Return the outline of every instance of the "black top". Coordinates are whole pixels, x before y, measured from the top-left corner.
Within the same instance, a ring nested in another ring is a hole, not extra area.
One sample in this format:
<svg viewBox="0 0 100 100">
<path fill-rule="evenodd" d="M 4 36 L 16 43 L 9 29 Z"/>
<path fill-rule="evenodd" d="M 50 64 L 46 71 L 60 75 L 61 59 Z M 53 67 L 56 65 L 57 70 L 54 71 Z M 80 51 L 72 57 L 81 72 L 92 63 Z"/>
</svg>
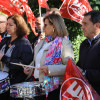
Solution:
<svg viewBox="0 0 100 100">
<path fill-rule="evenodd" d="M 6 31 L 2 33 L 0 33 L 0 34 L 3 39 L 5 39 L 3 38 L 7 36 L 7 32 Z"/>
<path fill-rule="evenodd" d="M 100 34 L 91 42 L 91 46 L 89 43 L 87 39 L 83 41 L 81 45 L 80 46 L 79 60 L 77 64 L 77 66 L 78 66 L 84 70 L 86 70 L 86 77 L 95 90 L 100 94 Z"/>
<path fill-rule="evenodd" d="M 33 59 L 33 53 L 31 45 L 29 41 L 27 41 L 29 40 L 23 37 L 24 38 L 18 38 L 16 39 L 10 43 L 11 38 L 12 37 L 6 37 L 5 40 L 4 38 L 0 44 L 0 51 L 2 47 L 6 44 L 5 50 L 4 53 L 5 51 L 4 55 L 5 54 L 9 47 L 8 48 L 9 42 L 10 44 L 15 46 L 13 49 L 12 54 L 11 52 L 11 57 L 9 57 L 5 55 L 2 57 L 1 61 L 6 64 L 6 65 L 9 69 L 9 73 L 10 81 L 11 84 L 19 83 L 25 81 L 25 80 L 27 76 L 28 75 L 24 74 L 23 69 L 21 66 L 17 66 L 17 65 L 10 64 L 10 62 L 19 63 L 20 63 L 24 64 L 29 65 Z"/>
</svg>

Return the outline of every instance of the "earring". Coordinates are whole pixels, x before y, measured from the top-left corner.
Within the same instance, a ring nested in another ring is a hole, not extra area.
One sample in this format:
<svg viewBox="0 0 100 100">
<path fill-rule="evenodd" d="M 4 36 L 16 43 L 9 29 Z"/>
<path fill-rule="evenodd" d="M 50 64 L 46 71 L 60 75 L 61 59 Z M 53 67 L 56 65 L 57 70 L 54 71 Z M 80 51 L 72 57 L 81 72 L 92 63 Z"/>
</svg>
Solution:
<svg viewBox="0 0 100 100">
<path fill-rule="evenodd" d="M 53 32 L 55 32 L 55 29 L 53 27 Z"/>
</svg>

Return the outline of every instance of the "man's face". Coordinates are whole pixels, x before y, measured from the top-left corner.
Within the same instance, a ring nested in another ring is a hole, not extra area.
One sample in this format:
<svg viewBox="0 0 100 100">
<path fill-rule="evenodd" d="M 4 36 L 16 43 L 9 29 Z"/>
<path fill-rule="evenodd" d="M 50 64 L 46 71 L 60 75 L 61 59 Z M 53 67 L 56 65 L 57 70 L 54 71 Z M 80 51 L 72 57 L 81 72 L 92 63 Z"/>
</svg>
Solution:
<svg viewBox="0 0 100 100">
<path fill-rule="evenodd" d="M 5 17 L 4 16 L 0 16 L 0 33 L 2 33 L 6 31 L 6 23 L 7 25 L 6 21 L 7 22 Z"/>
<path fill-rule="evenodd" d="M 88 16 L 84 16 L 82 23 L 82 27 L 84 35 L 85 36 L 90 39 L 93 38 L 93 35 L 95 31 L 94 24 L 90 21 L 90 17 L 91 17 L 89 14 Z"/>
<path fill-rule="evenodd" d="M 43 17 L 39 18 L 41 17 L 37 17 L 35 20 L 35 28 L 37 33 L 41 33 L 41 26 L 43 28 L 43 21 Z M 41 22 L 41 20 L 42 20 L 42 21 Z M 41 25 L 41 24 L 42 24 L 42 25 Z"/>
</svg>

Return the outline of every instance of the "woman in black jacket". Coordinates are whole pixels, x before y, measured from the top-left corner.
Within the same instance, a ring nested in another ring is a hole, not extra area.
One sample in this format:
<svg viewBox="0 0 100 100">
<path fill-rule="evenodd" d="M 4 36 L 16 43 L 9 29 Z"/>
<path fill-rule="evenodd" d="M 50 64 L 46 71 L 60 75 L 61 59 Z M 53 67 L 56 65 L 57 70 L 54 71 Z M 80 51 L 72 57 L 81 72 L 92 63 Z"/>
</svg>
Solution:
<svg viewBox="0 0 100 100">
<path fill-rule="evenodd" d="M 9 16 L 7 20 L 7 31 L 10 36 L 11 34 L 11 37 L 8 37 L 3 40 L 2 41 L 0 44 L 0 60 L 5 64 L 9 71 L 8 71 L 10 79 L 10 83 L 11 85 L 14 84 L 19 83 L 25 81 L 25 80 L 27 76 L 24 72 L 24 69 L 20 66 L 14 65 L 9 62 L 17 63 L 21 63 L 24 64 L 29 65 L 33 58 L 33 54 L 31 45 L 28 39 L 27 40 L 24 36 L 29 34 L 30 31 L 23 17 L 19 15 L 15 14 L 10 16 Z"/>
</svg>

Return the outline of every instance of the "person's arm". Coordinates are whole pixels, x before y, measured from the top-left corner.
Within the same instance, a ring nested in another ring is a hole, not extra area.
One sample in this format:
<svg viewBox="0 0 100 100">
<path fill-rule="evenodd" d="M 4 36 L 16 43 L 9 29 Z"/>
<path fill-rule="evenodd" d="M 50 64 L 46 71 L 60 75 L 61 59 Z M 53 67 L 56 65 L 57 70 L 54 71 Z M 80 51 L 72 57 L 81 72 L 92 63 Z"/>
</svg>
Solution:
<svg viewBox="0 0 100 100">
<path fill-rule="evenodd" d="M 15 47 L 13 50 L 12 55 L 11 57 L 7 57 L 5 54 L 2 58 L 1 61 L 5 63 L 6 65 L 7 63 L 7 67 L 12 68 L 20 69 L 21 67 L 16 65 L 10 64 L 10 62 L 19 63 L 26 64 L 27 65 L 31 63 L 29 62 L 31 62 L 33 58 L 33 54 L 32 49 L 29 45 L 23 45 L 19 48 Z M 17 48 L 17 50 L 20 49 L 19 52 L 15 52 Z M 15 53 L 16 53 L 16 54 L 15 55 Z M 16 57 L 15 58 L 15 56 L 16 56 Z"/>
</svg>

